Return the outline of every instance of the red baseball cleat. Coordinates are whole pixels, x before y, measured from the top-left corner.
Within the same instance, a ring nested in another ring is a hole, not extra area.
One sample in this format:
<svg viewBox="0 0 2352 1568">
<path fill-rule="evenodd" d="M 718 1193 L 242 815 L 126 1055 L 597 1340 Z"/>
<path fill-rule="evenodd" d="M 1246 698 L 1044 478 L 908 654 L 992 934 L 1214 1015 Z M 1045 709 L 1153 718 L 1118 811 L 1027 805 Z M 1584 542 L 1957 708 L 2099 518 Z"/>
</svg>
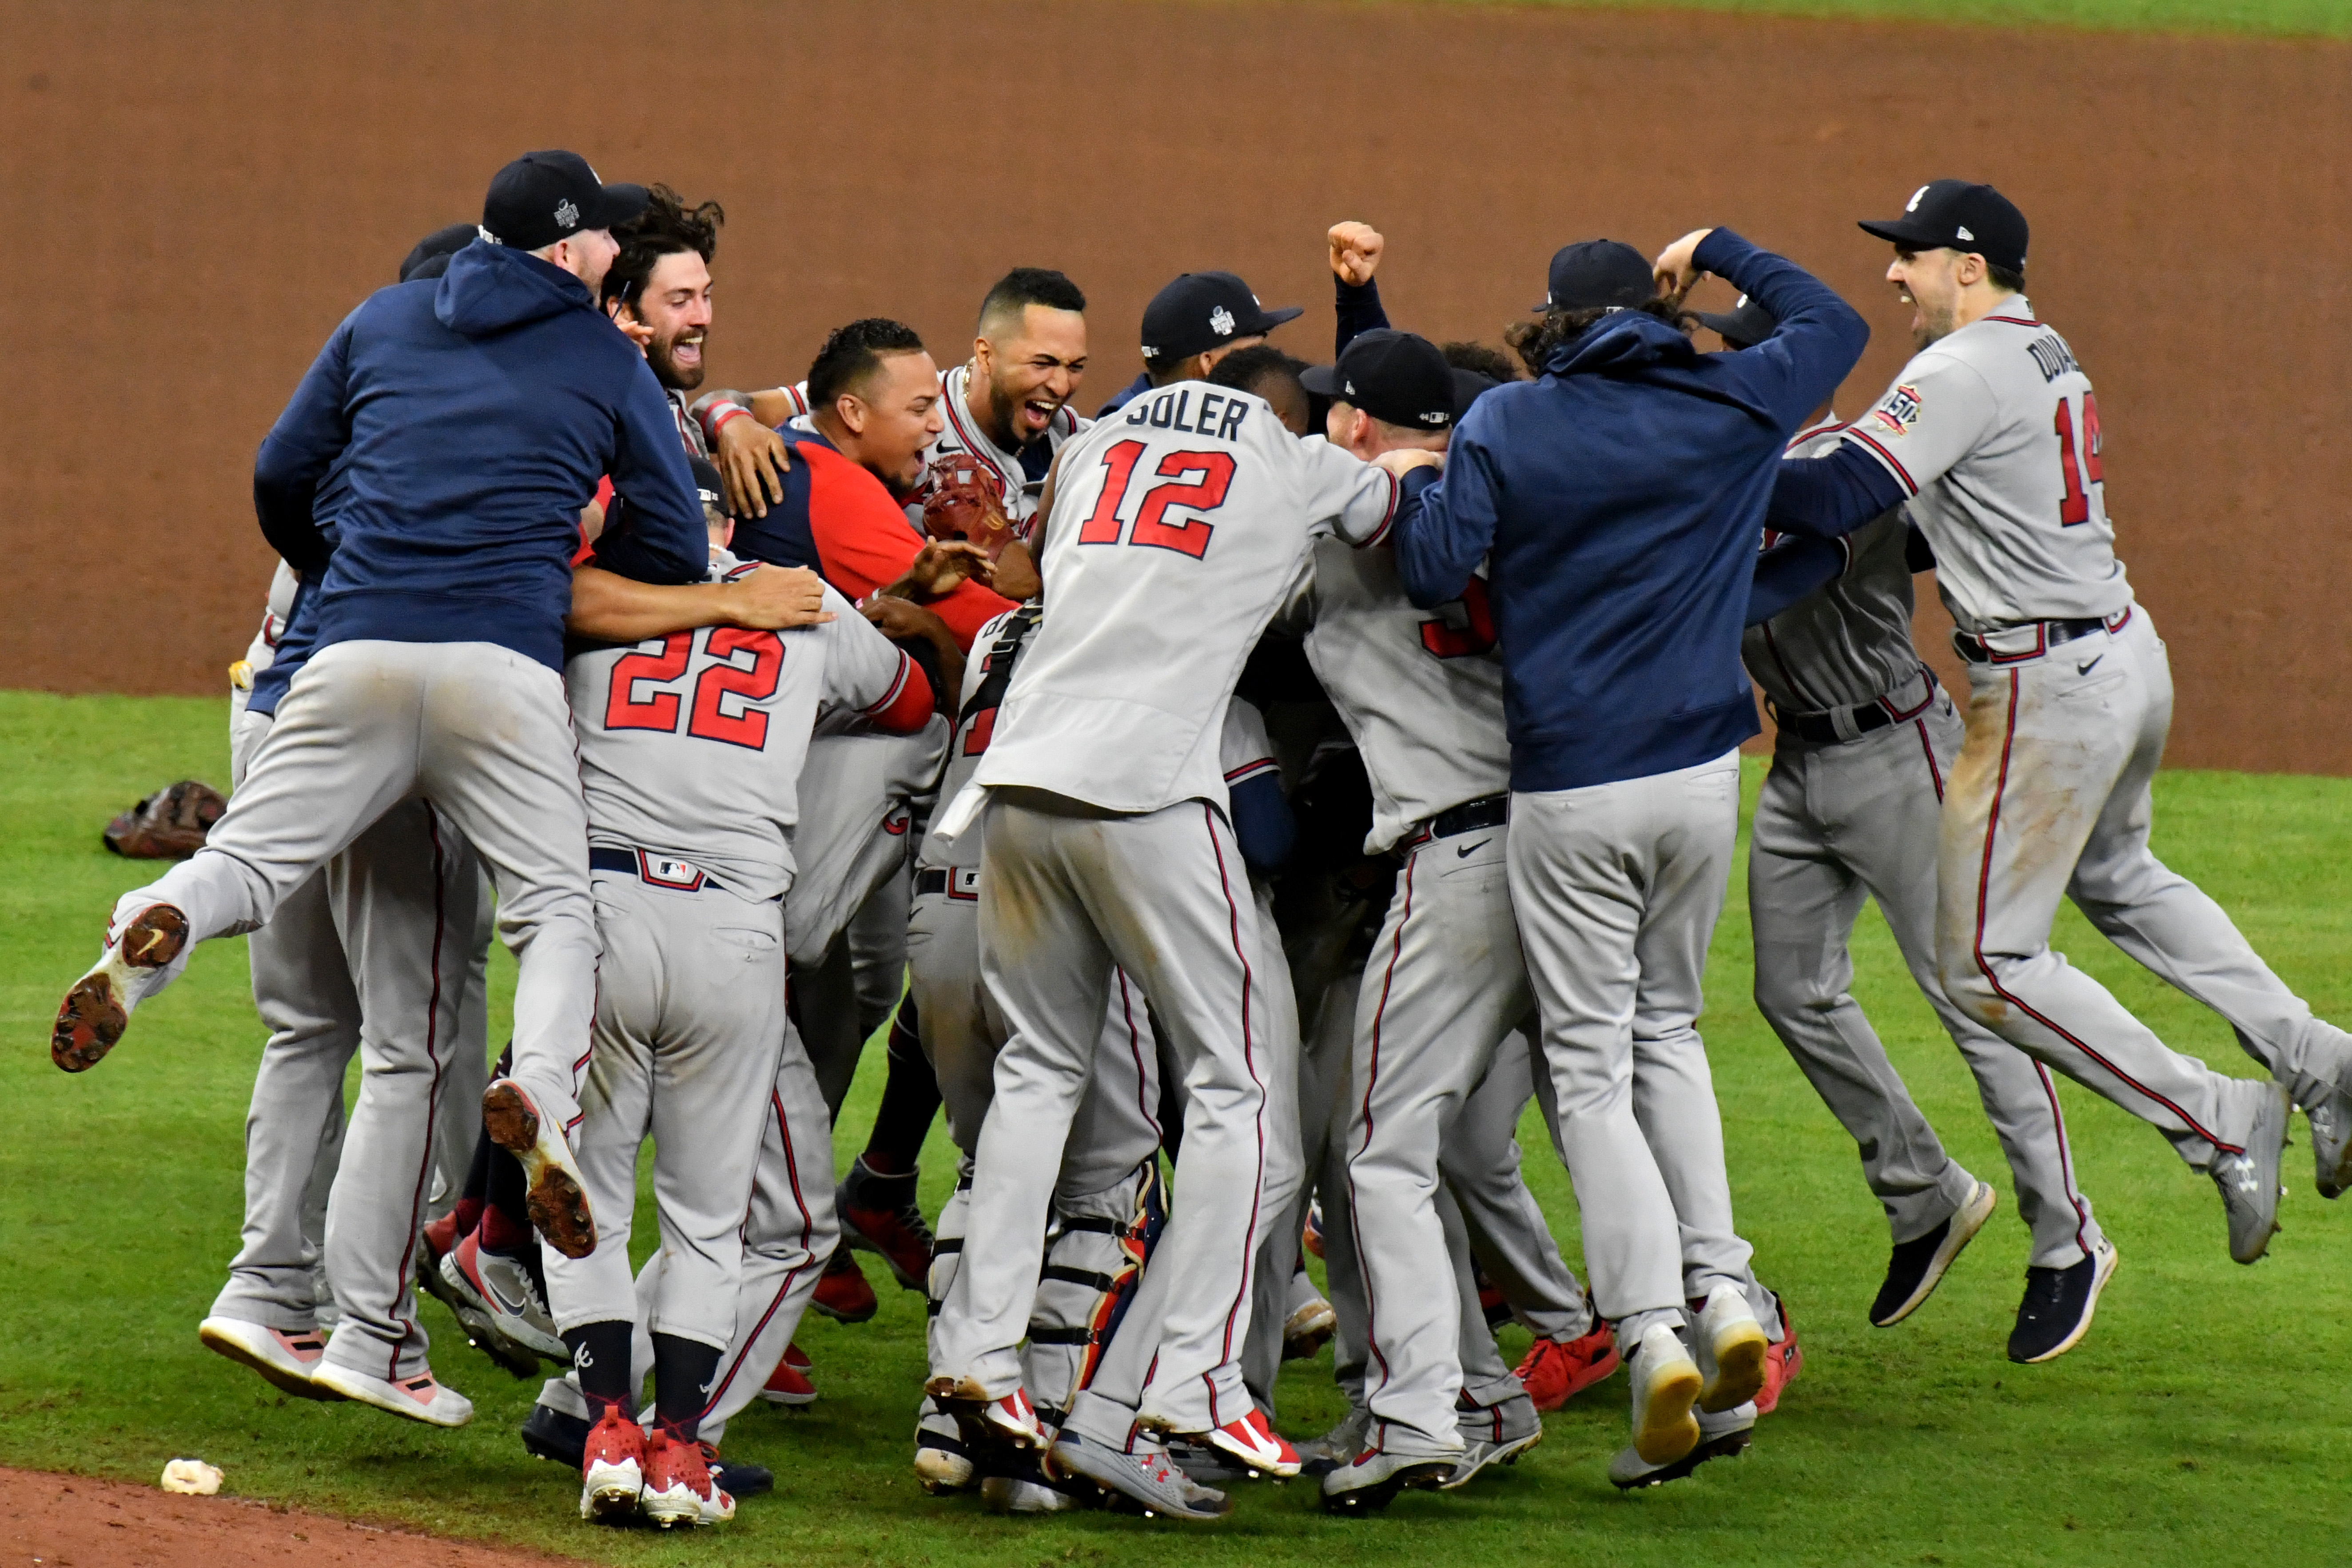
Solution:
<svg viewBox="0 0 2352 1568">
<path fill-rule="evenodd" d="M 763 1401 L 791 1407 L 803 1407 L 814 1402 L 819 1394 L 803 1370 L 810 1364 L 806 1356 L 798 1352 L 797 1344 L 788 1345 L 786 1352 L 758 1395 Z"/>
<path fill-rule="evenodd" d="M 1560 1409 L 1573 1395 L 1612 1374 L 1621 1363 L 1611 1326 L 1595 1316 L 1592 1328 L 1571 1342 L 1538 1337 L 1515 1371 L 1539 1413 Z"/>
<path fill-rule="evenodd" d="M 850 1247 L 874 1252 L 883 1258 L 902 1289 L 925 1290 L 935 1242 L 918 1199 L 919 1172 L 883 1176 L 868 1169 L 861 1154 L 836 1191 L 836 1209 L 844 1239 Z"/>
<path fill-rule="evenodd" d="M 781 1362 L 803 1373 L 813 1370 L 813 1363 L 807 1355 L 795 1342 L 789 1342 Z"/>
<path fill-rule="evenodd" d="M 1280 1478 L 1295 1477 L 1300 1473 L 1301 1460 L 1289 1443 L 1271 1429 L 1262 1411 L 1253 1408 L 1247 1415 L 1215 1428 L 1206 1435 L 1206 1443 L 1253 1470 Z"/>
<path fill-rule="evenodd" d="M 641 1511 L 662 1528 L 722 1523 L 734 1518 L 734 1500 L 713 1482 L 700 1444 L 676 1440 L 657 1427 L 646 1439 Z"/>
<path fill-rule="evenodd" d="M 859 1323 L 872 1319 L 878 1310 L 878 1300 L 846 1244 L 838 1246 L 828 1262 L 812 1297 L 811 1305 L 818 1312 L 843 1323 Z"/>
<path fill-rule="evenodd" d="M 1776 1407 L 1782 1390 L 1801 1373 L 1804 1357 L 1785 1302 L 1775 1293 L 1784 1331 L 1784 1339 L 1767 1347 L 1764 1385 L 1754 1399 L 1758 1415 L 1770 1414 Z"/>
<path fill-rule="evenodd" d="M 625 1522 L 636 1515 L 645 1481 L 646 1438 L 643 1428 L 613 1405 L 588 1433 L 583 1461 L 583 1488 L 580 1505 L 582 1519 L 605 1522 Z"/>
</svg>

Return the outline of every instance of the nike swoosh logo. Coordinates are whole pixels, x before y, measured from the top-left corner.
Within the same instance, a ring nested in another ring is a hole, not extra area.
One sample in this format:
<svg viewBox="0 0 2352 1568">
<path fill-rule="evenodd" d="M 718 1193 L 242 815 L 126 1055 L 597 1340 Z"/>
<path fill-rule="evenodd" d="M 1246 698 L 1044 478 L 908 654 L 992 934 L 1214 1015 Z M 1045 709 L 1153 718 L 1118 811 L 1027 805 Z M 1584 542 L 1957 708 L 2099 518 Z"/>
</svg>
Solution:
<svg viewBox="0 0 2352 1568">
<path fill-rule="evenodd" d="M 2104 655 L 2100 655 L 2086 662 L 2077 665 L 2077 670 L 2078 676 L 2086 674 L 2098 663 L 2104 658 Z"/>
<path fill-rule="evenodd" d="M 481 1275 L 481 1281 L 492 1304 L 505 1315 L 516 1317 L 524 1316 L 528 1303 L 524 1300 L 510 1299 L 498 1285 L 493 1278 L 486 1272 Z"/>
<path fill-rule="evenodd" d="M 1488 844 L 1492 840 L 1482 840 L 1477 843 L 1457 849 L 1457 858 L 1465 858 L 1471 854 Z"/>
</svg>

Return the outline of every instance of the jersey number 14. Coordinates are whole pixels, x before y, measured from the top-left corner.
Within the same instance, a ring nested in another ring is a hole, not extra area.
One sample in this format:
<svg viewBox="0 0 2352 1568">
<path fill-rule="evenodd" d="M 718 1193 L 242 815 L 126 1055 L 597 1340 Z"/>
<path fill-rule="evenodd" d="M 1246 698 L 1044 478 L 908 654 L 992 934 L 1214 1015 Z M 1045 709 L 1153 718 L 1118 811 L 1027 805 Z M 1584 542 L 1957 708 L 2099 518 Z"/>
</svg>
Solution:
<svg viewBox="0 0 2352 1568">
<path fill-rule="evenodd" d="M 2061 500 L 2061 522 L 2064 527 L 2088 522 L 2091 513 L 2087 485 L 2103 484 L 2102 444 L 2100 422 L 2095 395 L 2086 389 L 2082 395 L 2082 437 L 2078 454 L 2075 423 L 2070 400 L 2063 396 L 2057 402 L 2053 426 L 2059 442 L 2063 491 Z"/>
<path fill-rule="evenodd" d="M 775 632 L 717 626 L 707 630 L 709 654 L 718 661 L 706 667 L 695 683 L 685 734 L 761 751 L 767 739 L 769 714 L 753 705 L 775 695 L 784 654 Z M 697 632 L 668 635 L 659 651 L 625 654 L 614 666 L 604 722 L 608 731 L 635 729 L 677 732 L 684 704 L 681 692 L 656 690 L 640 700 L 636 689 L 640 682 L 663 684 L 677 680 L 690 666 Z M 730 712 L 729 698 L 738 700 Z M 749 665 L 738 660 L 748 653 Z"/>
</svg>

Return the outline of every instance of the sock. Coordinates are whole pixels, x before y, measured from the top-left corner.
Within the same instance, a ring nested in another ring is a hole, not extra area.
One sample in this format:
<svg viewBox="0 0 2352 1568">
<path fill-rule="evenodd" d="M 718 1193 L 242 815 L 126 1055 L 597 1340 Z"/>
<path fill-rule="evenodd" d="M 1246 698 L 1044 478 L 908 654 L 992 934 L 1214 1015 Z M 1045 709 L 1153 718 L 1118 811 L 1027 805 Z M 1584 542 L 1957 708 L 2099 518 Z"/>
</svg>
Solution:
<svg viewBox="0 0 2352 1568">
<path fill-rule="evenodd" d="M 485 1209 L 481 1224 L 480 1245 L 499 1251 L 513 1251 L 530 1242 L 532 1233 L 527 1208 L 528 1186 L 521 1163 L 511 1152 L 493 1145 L 488 1160 L 485 1180 Z"/>
<path fill-rule="evenodd" d="M 903 998 L 888 1034 L 886 1082 L 874 1127 L 863 1156 L 866 1168 L 877 1175 L 898 1175 L 915 1172 L 922 1145 L 942 1101 L 933 1068 L 921 1050 L 916 1006 L 910 991 Z"/>
<path fill-rule="evenodd" d="M 479 1245 L 487 1250 L 518 1255 L 532 1249 L 533 1231 L 527 1216 L 510 1211 L 502 1205 L 493 1203 L 483 1208 L 478 1228 Z"/>
<path fill-rule="evenodd" d="M 455 1224 L 454 1236 L 460 1239 L 476 1229 L 479 1223 L 485 1207 L 482 1200 L 478 1197 L 462 1197 L 453 1208 Z"/>
<path fill-rule="evenodd" d="M 691 1443 L 698 1439 L 699 1418 L 708 1406 L 722 1352 L 719 1348 L 684 1338 L 656 1331 L 652 1334 L 656 1421 L 672 1440 Z"/>
<path fill-rule="evenodd" d="M 593 1424 L 603 1419 L 609 1409 L 617 1408 L 625 1419 L 635 1415 L 630 1364 L 634 1324 L 626 1320 L 586 1323 L 563 1333 L 562 1337 L 573 1354 L 572 1363 Z"/>
</svg>

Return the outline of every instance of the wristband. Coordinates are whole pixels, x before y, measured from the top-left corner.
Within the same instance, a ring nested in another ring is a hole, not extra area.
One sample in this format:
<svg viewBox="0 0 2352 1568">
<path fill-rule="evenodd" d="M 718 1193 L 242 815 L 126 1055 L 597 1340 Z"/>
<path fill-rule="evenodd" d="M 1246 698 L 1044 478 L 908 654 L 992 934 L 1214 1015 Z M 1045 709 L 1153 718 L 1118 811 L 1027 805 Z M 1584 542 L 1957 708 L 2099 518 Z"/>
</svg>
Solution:
<svg viewBox="0 0 2352 1568">
<path fill-rule="evenodd" d="M 740 404 L 725 403 L 715 405 L 706 416 L 707 435 L 714 440 L 729 422 L 739 416 L 749 416 L 752 411 Z"/>
</svg>

